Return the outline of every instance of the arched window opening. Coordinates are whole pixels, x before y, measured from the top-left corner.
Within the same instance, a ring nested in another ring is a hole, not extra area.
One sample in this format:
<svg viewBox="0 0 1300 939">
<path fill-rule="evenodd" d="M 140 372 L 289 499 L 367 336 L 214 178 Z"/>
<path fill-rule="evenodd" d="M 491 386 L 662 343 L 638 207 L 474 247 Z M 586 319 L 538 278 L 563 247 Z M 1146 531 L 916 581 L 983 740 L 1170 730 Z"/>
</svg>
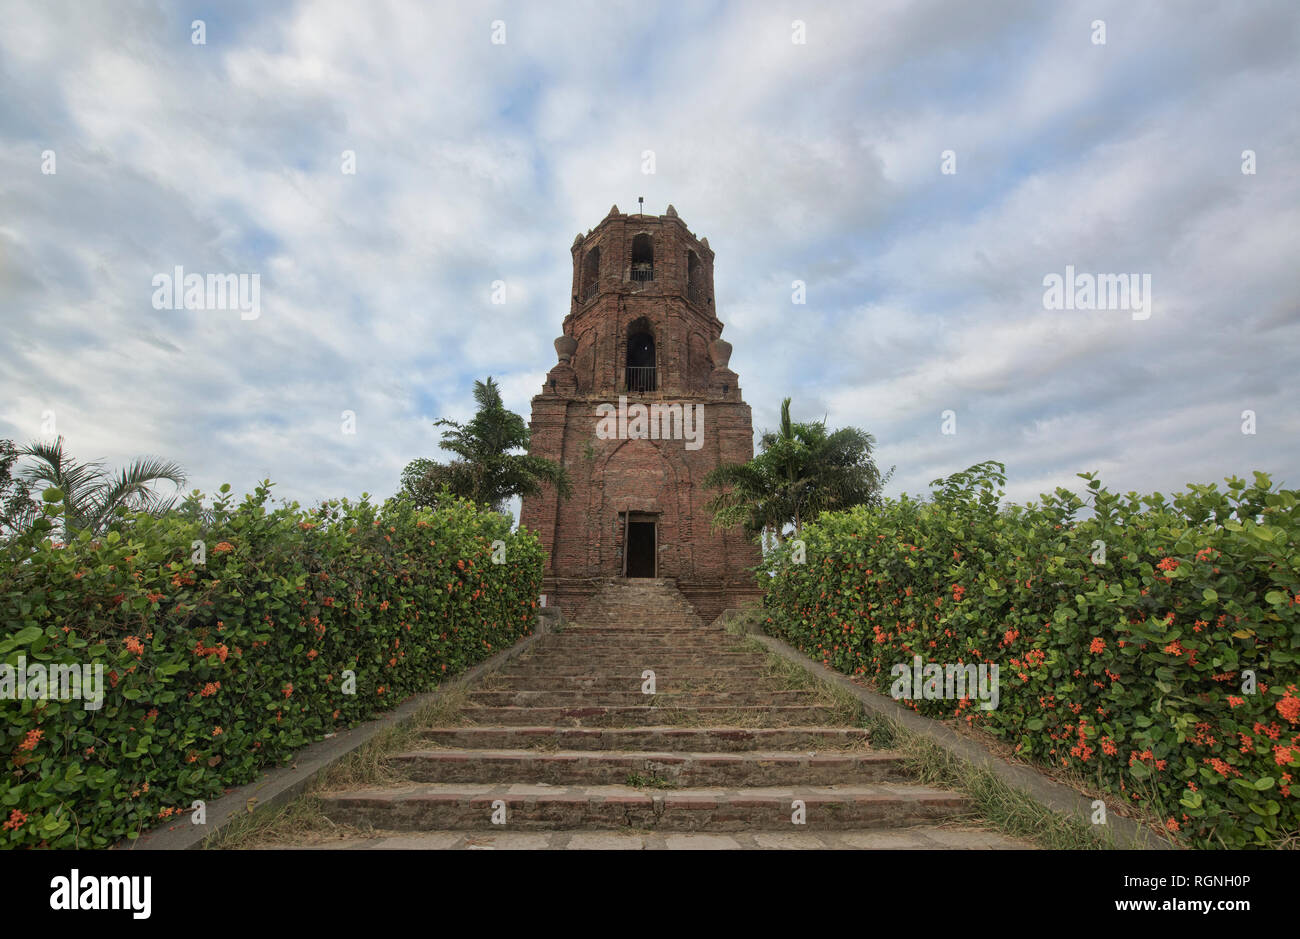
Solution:
<svg viewBox="0 0 1300 939">
<path fill-rule="evenodd" d="M 596 295 L 599 288 L 600 247 L 594 247 L 585 255 L 581 273 L 580 296 L 584 303 Z"/>
<path fill-rule="evenodd" d="M 687 278 L 687 291 L 690 298 L 695 301 L 699 300 L 702 289 L 700 263 L 699 257 L 695 251 L 688 251 Z"/>
<path fill-rule="evenodd" d="M 635 236 L 632 243 L 631 272 L 631 281 L 653 281 L 654 253 L 653 242 L 650 235 L 642 233 Z"/>
<path fill-rule="evenodd" d="M 629 334 L 627 342 L 626 371 L 626 389 L 630 392 L 640 393 L 657 391 L 656 353 L 654 340 L 647 328 L 635 328 Z"/>
</svg>

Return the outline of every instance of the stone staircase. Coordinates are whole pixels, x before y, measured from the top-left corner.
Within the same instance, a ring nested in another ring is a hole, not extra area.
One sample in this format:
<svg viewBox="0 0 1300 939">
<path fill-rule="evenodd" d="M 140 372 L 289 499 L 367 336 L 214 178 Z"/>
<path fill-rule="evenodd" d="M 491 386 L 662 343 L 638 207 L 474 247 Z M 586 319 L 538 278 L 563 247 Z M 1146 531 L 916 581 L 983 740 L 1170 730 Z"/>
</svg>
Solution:
<svg viewBox="0 0 1300 939">
<path fill-rule="evenodd" d="M 702 626 L 694 608 L 668 579 L 621 579 L 608 582 L 580 610 L 574 620 L 586 627 L 607 627 L 614 630 L 614 637 L 625 637 L 628 630 L 639 631 L 651 628 L 657 635 L 668 629 L 684 629 L 699 630 Z"/>
<path fill-rule="evenodd" d="M 741 639 L 704 624 L 671 582 L 645 580 L 613 582 L 594 595 L 576 619 L 472 689 L 454 721 L 421 729 L 416 749 L 389 756 L 406 785 L 322 794 L 323 811 L 332 821 L 385 834 L 336 844 L 341 847 L 479 848 L 906 847 L 1020 847 L 1008 839 L 952 822 L 970 817 L 969 801 L 960 794 L 910 784 L 898 754 L 871 749 L 868 732 L 845 721 L 835 702 L 813 690 L 785 688 L 769 671 L 765 654 L 742 650 Z M 642 693 L 646 670 L 654 671 L 655 695 Z"/>
</svg>

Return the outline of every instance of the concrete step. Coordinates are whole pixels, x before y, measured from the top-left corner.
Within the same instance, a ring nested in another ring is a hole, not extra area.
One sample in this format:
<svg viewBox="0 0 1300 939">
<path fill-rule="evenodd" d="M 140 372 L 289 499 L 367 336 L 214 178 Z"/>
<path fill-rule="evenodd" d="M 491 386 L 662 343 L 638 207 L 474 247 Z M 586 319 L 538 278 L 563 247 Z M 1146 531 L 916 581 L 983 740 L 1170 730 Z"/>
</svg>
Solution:
<svg viewBox="0 0 1300 939">
<path fill-rule="evenodd" d="M 694 607 L 680 593 L 670 592 L 629 592 L 625 594 L 607 594 L 594 596 L 582 610 L 583 614 L 595 613 L 614 608 L 624 607 L 651 608 L 665 608 L 695 613 Z M 574 618 L 582 622 L 581 615 Z"/>
<path fill-rule="evenodd" d="M 756 750 L 804 750 L 815 751 L 863 749 L 869 746 L 870 736 L 866 729 L 816 725 L 754 728 L 720 727 L 647 726 L 631 728 L 606 727 L 518 726 L 473 726 L 426 728 L 417 738 L 425 746 L 497 749 L 546 748 L 570 750 L 666 750 L 697 752 L 742 752 Z"/>
<path fill-rule="evenodd" d="M 897 753 L 881 751 L 754 751 L 726 753 L 678 751 L 574 750 L 546 751 L 520 749 L 437 749 L 408 751 L 388 758 L 413 782 L 467 782 L 634 785 L 633 775 L 679 787 L 829 785 L 903 781 L 902 762 Z"/>
<path fill-rule="evenodd" d="M 693 617 L 679 617 L 661 612 L 631 611 L 624 613 L 613 613 L 585 618 L 580 625 L 585 627 L 605 629 L 613 633 L 622 632 L 626 634 L 639 633 L 652 624 L 666 628 L 669 632 L 690 633 L 697 632 L 704 628 L 698 619 Z"/>
<path fill-rule="evenodd" d="M 554 632 L 546 639 L 563 640 L 574 640 L 606 642 L 626 642 L 630 640 L 639 640 L 649 642 L 673 642 L 686 641 L 735 642 L 738 637 L 721 632 L 702 632 L 697 629 L 664 629 L 658 632 L 650 632 L 645 629 L 598 629 L 593 627 L 586 629 L 566 629 L 562 632 Z"/>
<path fill-rule="evenodd" d="M 595 626 L 589 623 L 564 623 L 555 636 L 627 636 L 634 632 L 639 636 L 714 636 L 729 640 L 734 634 L 719 626 L 696 626 L 688 629 L 661 623 L 648 623 L 633 629 L 617 626 Z"/>
<path fill-rule="evenodd" d="M 801 690 L 762 691 L 746 690 L 716 692 L 688 691 L 675 692 L 663 691 L 650 695 L 635 691 L 531 690 L 481 690 L 470 692 L 468 699 L 472 705 L 491 707 L 563 707 L 567 708 L 648 706 L 653 707 L 713 707 L 785 705 L 808 704 L 814 697 L 813 692 Z"/>
<path fill-rule="evenodd" d="M 638 615 L 646 613 L 656 613 L 672 616 L 675 620 L 692 621 L 704 625 L 693 608 L 674 601 L 670 598 L 650 597 L 642 599 L 630 598 L 606 599 L 595 605 L 589 605 L 578 612 L 573 621 L 579 624 L 585 624 L 598 617 L 621 614 Z"/>
<path fill-rule="evenodd" d="M 389 830 L 530 830 L 635 828 L 661 831 L 826 830 L 896 827 L 954 818 L 969 812 L 969 800 L 963 795 L 929 788 L 887 783 L 835 786 L 760 787 L 743 789 L 697 788 L 646 790 L 623 786 L 548 786 L 540 784 L 508 784 L 433 783 L 407 787 L 321 794 L 323 814 L 338 824 Z M 505 825 L 493 825 L 494 811 L 505 808 Z M 804 824 L 795 824 L 796 803 L 803 803 Z"/>
<path fill-rule="evenodd" d="M 665 610 L 684 615 L 695 615 L 695 609 L 679 595 L 646 594 L 639 596 L 608 596 L 596 598 L 581 609 L 573 620 L 577 622 L 584 622 L 586 618 L 605 612 L 623 610 L 643 610 L 648 609 Z"/>
<path fill-rule="evenodd" d="M 568 643 L 546 643 L 533 650 L 538 653 L 563 654 L 583 659 L 597 655 L 610 657 L 681 656 L 705 659 L 714 655 L 744 653 L 748 650 L 731 645 L 714 643 L 656 643 L 633 641 L 623 642 L 575 642 Z"/>
<path fill-rule="evenodd" d="M 585 649 L 589 648 L 618 650 L 628 648 L 657 649 L 668 651 L 679 649 L 701 649 L 729 651 L 741 643 L 734 637 L 700 636 L 684 632 L 682 636 L 648 636 L 630 631 L 626 636 L 604 635 L 592 636 L 566 632 L 561 634 L 548 635 L 542 642 L 542 647 L 549 649 Z"/>
<path fill-rule="evenodd" d="M 660 724 L 683 724 L 757 726 L 818 724 L 831 722 L 836 716 L 825 706 L 733 706 L 669 707 L 631 706 L 547 707 L 471 706 L 460 709 L 460 715 L 474 723 L 510 726 L 530 726 L 549 723 L 592 726 L 652 726 Z"/>
<path fill-rule="evenodd" d="M 902 828 L 853 829 L 834 831 L 763 830 L 726 832 L 653 832 L 636 830 L 474 831 L 373 832 L 373 837 L 343 839 L 313 844 L 274 846 L 304 850 L 651 850 L 847 850 L 1029 850 L 1035 846 L 991 831 L 966 827 L 945 827 L 925 825 Z"/>
<path fill-rule="evenodd" d="M 547 674 L 518 674 L 493 676 L 484 683 L 482 689 L 491 691 L 530 690 L 602 692 L 639 692 L 643 683 L 640 672 L 618 676 L 555 676 Z M 659 693 L 759 691 L 775 692 L 786 690 L 764 675 L 735 675 L 725 676 L 700 674 L 692 678 L 684 678 L 679 675 L 668 677 L 656 675 L 656 688 Z"/>
<path fill-rule="evenodd" d="M 694 609 L 684 595 L 674 589 L 661 589 L 655 590 L 602 591 L 590 597 L 586 605 L 587 609 L 596 610 L 619 604 L 636 603 L 651 604 Z"/>
<path fill-rule="evenodd" d="M 684 599 L 658 595 L 646 595 L 639 598 L 631 596 L 623 597 L 604 597 L 586 605 L 574 618 L 574 622 L 585 622 L 592 617 L 607 613 L 628 611 L 635 612 L 646 610 L 669 612 L 681 616 L 694 616 L 697 612 Z"/>
<path fill-rule="evenodd" d="M 587 663 L 598 659 L 604 664 L 617 665 L 630 659 L 647 659 L 674 660 L 682 664 L 706 665 L 716 656 L 743 654 L 753 654 L 726 646 L 701 645 L 697 646 L 658 646 L 630 643 L 626 644 L 594 645 L 574 645 L 570 647 L 542 646 L 532 651 L 536 656 L 561 657 L 575 663 Z M 520 663 L 526 660 L 521 657 Z"/>
<path fill-rule="evenodd" d="M 613 680 L 635 680 L 640 684 L 643 668 L 632 665 L 611 669 L 558 662 L 549 665 L 523 664 L 521 659 L 521 664 L 509 664 L 493 675 L 512 679 L 518 677 L 542 677 L 554 680 L 599 678 Z M 769 674 L 765 665 L 739 665 L 710 667 L 703 665 L 682 665 L 656 671 L 656 680 L 662 682 L 666 677 L 671 679 L 694 680 L 715 677 L 721 678 L 754 679 Z"/>
<path fill-rule="evenodd" d="M 712 664 L 735 665 L 766 665 L 766 658 L 762 654 L 721 652 L 696 655 L 659 652 L 643 653 L 633 652 L 593 652 L 581 650 L 548 651 L 544 650 L 527 652 L 515 661 L 521 666 L 537 664 L 542 665 L 565 664 L 580 665 L 601 671 L 634 665 L 644 668 L 683 666 L 700 666 Z"/>
<path fill-rule="evenodd" d="M 596 598 L 590 602 L 574 620 L 582 623 L 584 617 L 613 610 L 628 609 L 638 610 L 645 609 L 668 610 L 685 614 L 695 614 L 694 608 L 679 595 L 675 596 L 660 594 L 641 594 L 643 595 L 607 596 Z"/>
</svg>

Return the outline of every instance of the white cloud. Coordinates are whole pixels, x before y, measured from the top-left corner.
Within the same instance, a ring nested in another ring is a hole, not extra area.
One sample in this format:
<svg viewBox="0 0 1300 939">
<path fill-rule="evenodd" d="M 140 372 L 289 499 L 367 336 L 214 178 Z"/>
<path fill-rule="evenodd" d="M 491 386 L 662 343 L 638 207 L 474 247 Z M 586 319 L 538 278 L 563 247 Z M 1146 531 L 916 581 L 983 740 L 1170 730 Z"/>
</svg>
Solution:
<svg viewBox="0 0 1300 939">
<path fill-rule="evenodd" d="M 893 492 L 990 457 L 1009 464 L 1009 493 L 1023 499 L 1092 468 L 1115 474 L 1125 488 L 1156 489 L 1263 467 L 1284 476 L 1296 466 L 1297 235 L 1300 221 L 1297 12 L 1284 2 L 1191 17 L 1177 4 L 909 3 L 691 6 L 507 4 L 490 16 L 468 5 L 354 4 L 308 0 L 283 10 L 250 5 L 209 18 L 207 47 L 190 44 L 188 18 L 141 3 L 102 8 L 31 2 L 10 12 L 0 43 L 10 97 L 0 104 L 0 343 L 0 435 L 31 439 L 51 406 L 75 454 L 121 462 L 144 452 L 177 458 L 205 490 L 272 477 L 292 499 L 391 492 L 406 461 L 436 454 L 436 417 L 470 415 L 472 381 L 492 373 L 515 411 L 540 390 L 569 299 L 569 243 L 617 204 L 660 212 L 670 202 L 717 253 L 717 304 L 758 432 L 773 425 L 782 396 L 793 396 L 796 415 L 862 425 L 877 435 L 883 465 L 898 463 Z M 1043 310 L 1041 278 L 1071 263 L 1081 270 L 1151 272 L 1157 301 L 1152 319 Z M 151 309 L 149 278 L 180 263 L 189 271 L 257 271 L 263 276 L 263 317 Z M 1260 413 L 1259 435 L 1242 437 L 1237 416 L 1248 406 Z M 938 434 L 943 408 L 959 412 L 957 437 Z M 957 150 L 958 176 L 939 175 L 939 152 Z M 1088 23 L 1107 19 L 1108 46 L 1090 44 Z M 341 410 L 358 412 L 357 437 L 339 434 Z M 1240 174 L 1240 151 L 1257 150 L 1259 175 Z M 809 304 L 789 303 L 793 278 L 808 281 Z M 58 151 L 58 176 L 39 173 L 43 149 Z M 789 42 L 794 16 L 807 21 L 808 45 Z M 507 21 L 507 45 L 488 41 L 493 18 Z M 488 302 L 493 280 L 507 281 L 507 304 Z M 340 172 L 342 150 L 356 151 L 357 175 Z M 656 174 L 640 172 L 644 149 L 656 151 Z"/>
</svg>

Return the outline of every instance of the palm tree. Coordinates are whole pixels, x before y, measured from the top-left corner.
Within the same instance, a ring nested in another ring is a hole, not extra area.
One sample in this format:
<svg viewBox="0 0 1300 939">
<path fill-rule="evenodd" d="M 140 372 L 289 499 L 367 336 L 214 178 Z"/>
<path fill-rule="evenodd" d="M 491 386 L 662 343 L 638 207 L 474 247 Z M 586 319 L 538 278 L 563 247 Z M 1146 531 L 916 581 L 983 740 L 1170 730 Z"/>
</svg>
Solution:
<svg viewBox="0 0 1300 939">
<path fill-rule="evenodd" d="M 804 525 L 822 512 L 878 502 L 882 488 L 894 470 L 882 478 L 872 458 L 873 436 L 854 426 L 828 432 L 825 422 L 793 423 L 790 414 L 791 398 L 783 399 L 778 430 L 766 432 L 760 440 L 760 454 L 748 463 L 720 465 L 704 478 L 705 487 L 723 490 L 708 503 L 716 528 L 742 524 L 750 535 L 769 533 L 782 543 L 790 525 L 798 535 Z"/>
<path fill-rule="evenodd" d="M 0 438 L 0 539 L 26 530 L 39 514 L 39 507 L 32 497 L 30 488 L 24 480 L 12 478 L 12 470 L 19 457 L 19 452 L 11 440 Z"/>
<path fill-rule="evenodd" d="M 62 492 L 64 537 L 68 538 L 84 529 L 96 534 L 103 533 L 121 510 L 146 512 L 157 515 L 170 510 L 177 500 L 175 496 L 165 499 L 158 494 L 154 484 L 161 481 L 173 482 L 178 488 L 187 481 L 183 470 L 177 463 L 155 458 L 138 458 L 114 475 L 100 461 L 82 462 L 69 458 L 64 451 L 64 440 L 61 435 L 55 443 L 35 443 L 17 451 L 19 456 L 34 459 L 35 463 L 22 467 L 21 476 L 26 482 L 54 487 Z"/>
<path fill-rule="evenodd" d="M 706 508 L 713 513 L 713 528 L 725 528 L 742 525 L 747 535 L 756 537 L 771 534 L 779 541 L 784 541 L 784 529 L 789 517 L 781 497 L 781 480 L 775 473 L 770 462 L 756 458 L 744 464 L 725 464 L 717 467 L 706 475 L 703 481 L 704 487 L 722 489 L 720 493 L 707 503 Z"/>
<path fill-rule="evenodd" d="M 543 458 L 514 452 L 528 447 L 530 435 L 525 419 L 505 408 L 498 385 L 489 376 L 485 382 L 475 381 L 474 397 L 479 409 L 466 425 L 447 419 L 438 420 L 434 425 L 451 427 L 442 434 L 442 448 L 461 457 L 446 465 L 420 458 L 407 465 L 402 476 L 402 493 L 422 505 L 436 504 L 441 492 L 446 491 L 497 511 L 503 510 L 507 501 L 517 495 L 532 497 L 541 493 L 543 483 L 554 485 L 561 497 L 567 498 L 571 492 L 568 475 L 563 466 Z"/>
</svg>

